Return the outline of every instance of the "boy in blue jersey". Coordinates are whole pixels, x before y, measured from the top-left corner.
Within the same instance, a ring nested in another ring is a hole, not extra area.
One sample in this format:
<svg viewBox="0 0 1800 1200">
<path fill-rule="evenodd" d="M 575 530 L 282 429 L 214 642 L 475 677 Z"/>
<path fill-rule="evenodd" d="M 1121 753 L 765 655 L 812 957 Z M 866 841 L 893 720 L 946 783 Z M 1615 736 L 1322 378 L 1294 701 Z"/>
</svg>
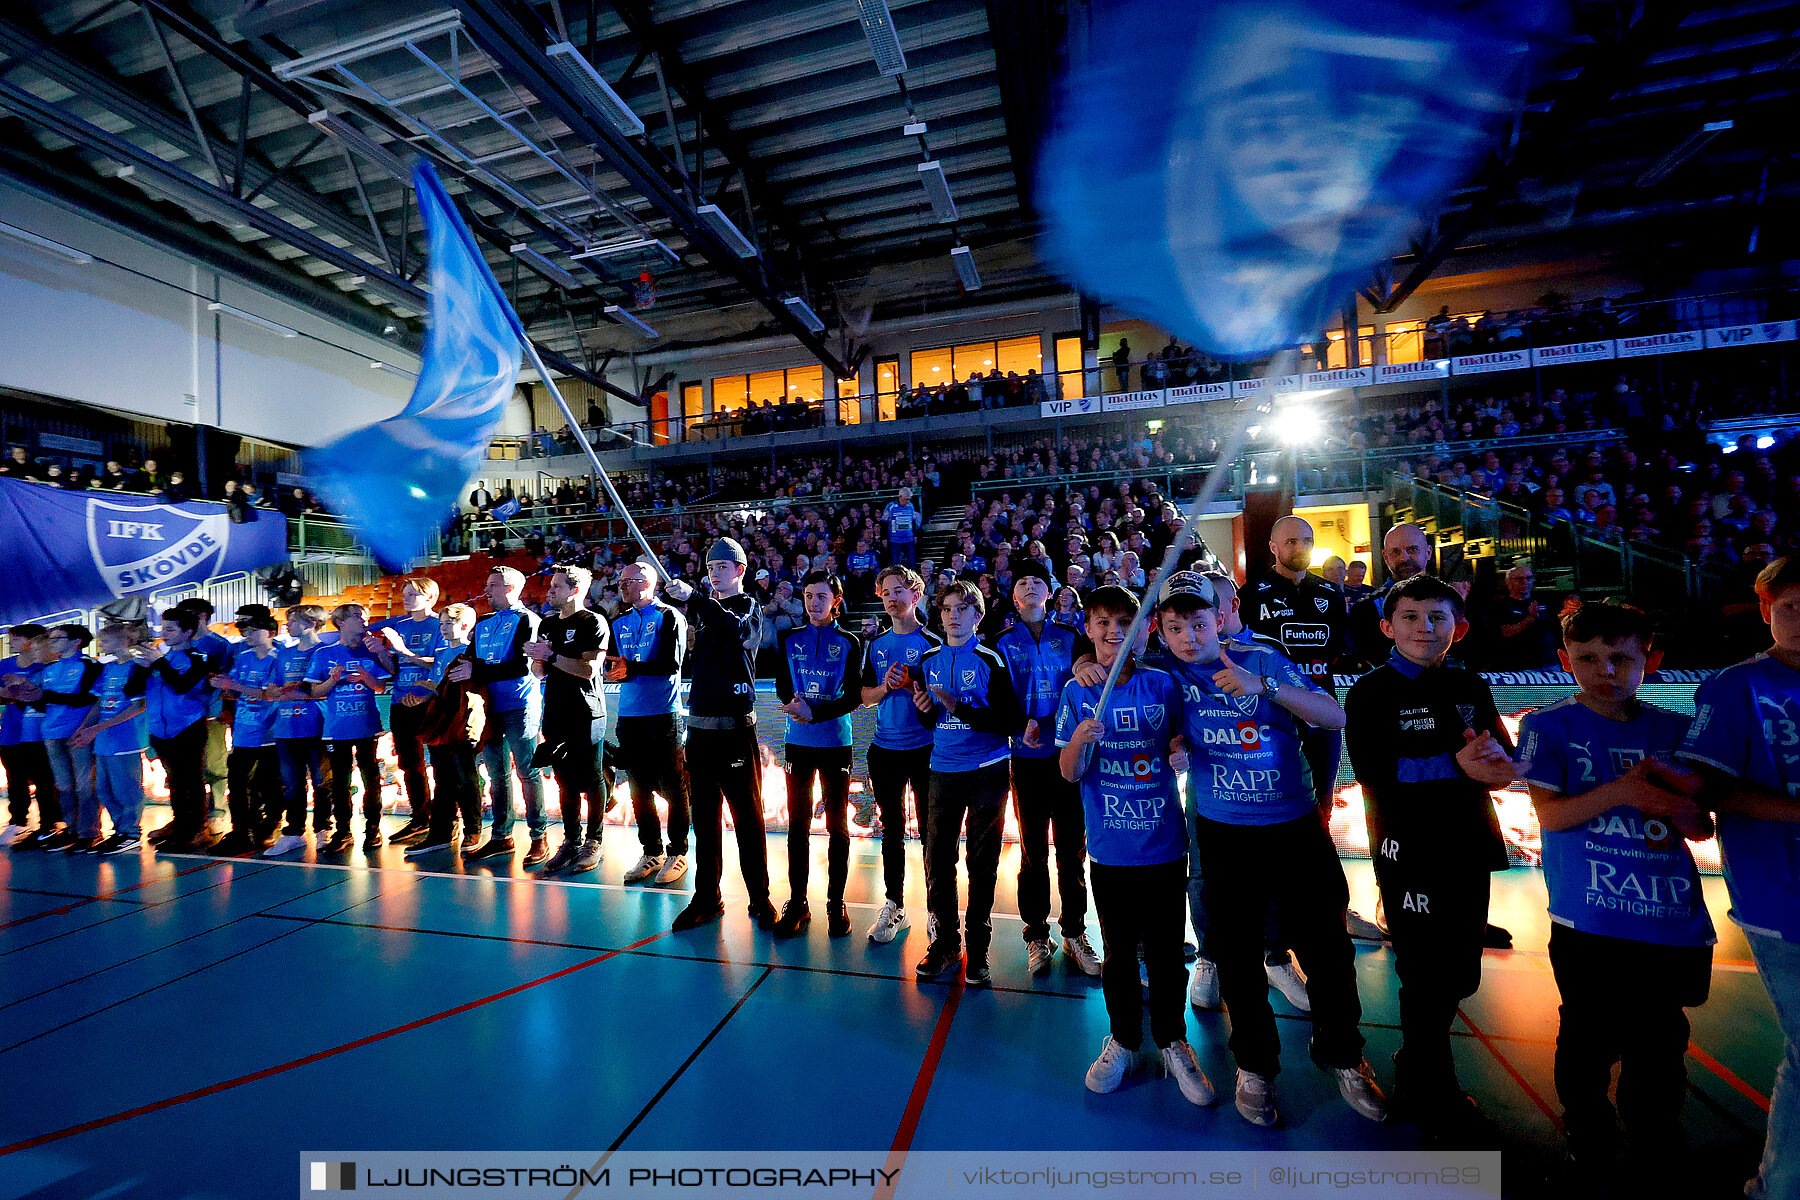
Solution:
<svg viewBox="0 0 1800 1200">
<path fill-rule="evenodd" d="M 520 603 L 525 578 L 517 569 L 503 566 L 494 568 L 486 580 L 485 593 L 492 612 L 477 623 L 471 639 L 471 650 L 452 665 L 445 678 L 486 689 L 488 735 L 481 755 L 488 777 L 493 820 L 489 842 L 465 856 L 471 862 L 493 857 L 511 857 L 515 849 L 511 831 L 516 820 L 514 778 L 523 794 L 530 843 L 524 864 L 531 867 L 548 859 L 547 817 L 542 794 L 542 771 L 535 763 L 543 710 L 542 682 L 533 675 L 523 646 L 537 639 L 539 618 Z"/>
<path fill-rule="evenodd" d="M 429 828 L 433 795 L 425 767 L 426 751 L 417 731 L 425 710 L 423 705 L 405 705 L 408 696 L 428 697 L 430 693 L 423 685 L 434 667 L 436 649 L 441 643 L 440 621 L 435 608 L 440 592 L 437 582 L 426 576 L 416 576 L 406 579 L 401 590 L 404 616 L 375 623 L 366 636 L 368 646 L 394 674 L 393 704 L 389 711 L 389 724 L 397 767 L 409 804 L 410 818 L 389 840 L 395 844 L 406 844 L 425 837 Z"/>
<path fill-rule="evenodd" d="M 1648 615 L 1627 604 L 1583 604 L 1563 614 L 1561 661 L 1580 687 L 1577 695 L 1527 714 L 1521 726 L 1521 754 L 1528 764 L 1525 776 L 1542 827 L 1543 867 L 1552 922 L 1548 953 L 1562 999 L 1555 1057 L 1555 1084 L 1564 1108 L 1564 1131 L 1570 1158 L 1604 1186 L 1619 1151 L 1618 1117 L 1622 1116 L 1633 1145 L 1665 1164 L 1684 1142 L 1680 1124 L 1689 1024 L 1684 1009 L 1702 1004 L 1708 996 L 1714 934 L 1686 838 L 1710 836 L 1711 825 L 1692 800 L 1701 778 L 1671 765 L 1689 725 L 1686 716 L 1637 701 L 1638 687 L 1660 661 Z M 1613 1064 L 1621 1062 L 1616 1113 L 1608 1094 Z"/>
<path fill-rule="evenodd" d="M 995 888 L 1008 783 L 1008 739 L 1023 726 L 1023 717 L 1003 658 L 975 638 L 986 607 L 980 590 L 966 579 L 946 583 L 936 599 L 945 640 L 923 656 L 911 691 L 923 724 L 934 731 L 925 822 L 926 883 L 935 936 L 915 969 L 919 978 L 937 978 L 954 969 L 962 957 L 964 938 L 958 924 L 956 853 L 967 818 L 966 866 L 969 882 L 965 919 L 968 956 L 964 980 L 973 987 L 991 983 L 988 955 L 992 935 L 990 916 Z"/>
<path fill-rule="evenodd" d="M 925 813 L 929 791 L 932 732 L 923 725 L 910 693 L 921 658 L 941 641 L 918 623 L 918 608 L 925 585 L 916 571 L 907 566 L 892 566 L 882 569 L 875 583 L 890 627 L 869 641 L 862 664 L 862 703 L 876 707 L 876 729 L 867 753 L 867 768 L 881 827 L 884 903 L 868 933 L 869 941 L 887 944 L 910 923 L 904 907 L 906 792 L 910 785 L 921 832 L 925 830 Z"/>
<path fill-rule="evenodd" d="M 147 746 L 146 706 L 143 699 L 149 675 L 137 659 L 130 629 L 114 624 L 103 629 L 96 642 L 105 661 L 93 689 L 97 699 L 82 727 L 70 739 L 90 748 L 95 760 L 97 807 L 92 813 L 82 812 L 81 829 L 85 835 L 99 835 L 101 805 L 112 818 L 113 833 L 93 847 L 93 853 L 111 855 L 138 851 L 141 846 L 141 812 L 143 801 L 143 754 Z"/>
<path fill-rule="evenodd" d="M 290 643 L 276 648 L 277 670 L 266 695 L 277 704 L 273 730 L 280 770 L 282 803 L 285 821 L 281 836 L 263 852 L 265 857 L 280 857 L 303 850 L 306 844 L 308 787 L 310 782 L 317 846 L 323 850 L 330 842 L 330 766 L 324 751 L 322 706 L 304 680 L 314 652 L 320 645 L 319 633 L 328 618 L 324 609 L 316 604 L 290 605 L 285 616 Z"/>
<path fill-rule="evenodd" d="M 25 848 L 25 842 L 47 838 L 63 819 L 53 777 L 40 736 L 42 714 L 28 708 L 22 700 L 11 699 L 16 688 L 32 681 L 44 654 L 43 640 L 49 631 L 36 623 L 19 623 L 8 629 L 9 643 L 15 653 L 0 662 L 0 726 L 0 763 L 6 771 L 8 799 L 8 824 L 0 832 L 0 844 Z M 30 808 L 34 795 L 40 811 L 37 833 L 29 832 Z"/>
<path fill-rule="evenodd" d="M 94 832 L 84 833 L 78 828 L 60 844 L 41 847 L 84 853 L 99 845 L 93 754 L 90 746 L 72 744 L 72 736 L 81 726 L 97 700 L 92 689 L 100 674 L 100 665 L 84 653 L 93 635 L 81 625 L 67 624 L 50 627 L 46 640 L 49 661 L 43 666 L 34 688 L 26 695 L 43 714 L 41 736 L 51 766 L 64 817 L 74 816 L 79 827 L 83 813 L 91 811 L 97 820 Z"/>
<path fill-rule="evenodd" d="M 848 936 L 852 926 L 843 897 L 848 874 L 849 841 L 847 811 L 852 752 L 850 713 L 862 705 L 858 674 L 862 651 L 859 640 L 835 625 L 843 598 L 841 581 L 823 571 L 813 571 L 803 578 L 801 593 L 806 625 L 783 632 L 778 643 L 775 676 L 776 690 L 787 718 L 785 746 L 789 816 L 788 859 L 790 898 L 772 932 L 779 938 L 796 937 L 810 920 L 807 891 L 814 778 L 818 781 L 828 834 L 827 914 L 830 937 Z"/>
<path fill-rule="evenodd" d="M 1452 645 L 1468 632 L 1460 592 L 1433 576 L 1419 572 L 1395 585 L 1381 599 L 1380 634 L 1392 642 L 1388 661 L 1357 681 L 1346 696 L 1346 747 L 1364 794 L 1376 880 L 1383 901 L 1398 978 L 1402 1045 L 1395 1056 L 1396 1093 L 1429 1144 L 1466 1144 L 1493 1136 L 1457 1079 L 1449 1036 L 1461 1001 L 1479 989 L 1492 872 L 1507 868 L 1507 854 L 1490 793 L 1517 778 L 1511 745 L 1486 682 L 1469 670 L 1446 665 Z"/>
<path fill-rule="evenodd" d="M 208 708 L 203 766 L 204 779 L 208 794 L 208 814 L 205 831 L 210 835 L 223 834 L 228 818 L 228 714 L 224 711 L 225 695 L 209 687 L 205 693 Z M 193 612 L 199 620 L 199 631 L 187 648 L 190 653 L 205 656 L 209 661 L 209 673 L 228 671 L 236 653 L 234 643 L 211 628 L 216 607 L 204 597 L 192 596 L 179 601 L 177 607 Z"/>
<path fill-rule="evenodd" d="M 691 816 L 688 768 L 677 715 L 680 707 L 680 670 L 687 646 L 687 622 L 679 611 L 657 598 L 658 575 L 650 562 L 627 563 L 618 573 L 622 609 L 611 625 L 618 656 L 608 660 L 606 678 L 620 685 L 617 727 L 618 767 L 626 772 L 642 855 L 622 879 L 626 884 L 650 880 L 662 887 L 686 876 Z M 667 843 L 654 798 L 660 793 L 668 805 Z"/>
<path fill-rule="evenodd" d="M 215 674 L 209 681 L 216 690 L 235 694 L 232 728 L 232 747 L 228 757 L 229 797 L 232 829 L 213 849 L 220 856 L 245 856 L 272 846 L 280 819 L 280 762 L 274 727 L 279 705 L 268 696 L 281 683 L 280 664 L 273 641 L 278 625 L 272 616 L 242 616 L 237 623 L 244 645 L 228 671 Z"/>
<path fill-rule="evenodd" d="M 333 609 L 332 620 L 339 633 L 339 643 L 316 648 L 304 677 L 314 698 L 323 700 L 323 737 L 332 772 L 332 803 L 335 832 L 324 851 L 335 854 L 348 852 L 354 844 L 350 798 L 350 776 L 353 764 L 361 771 L 364 826 L 363 850 L 372 853 L 382 845 L 381 818 L 381 780 L 375 746 L 383 730 L 381 715 L 374 700 L 393 676 L 362 641 L 366 631 L 364 606 L 352 603 Z"/>
<path fill-rule="evenodd" d="M 994 639 L 994 647 L 1007 662 L 1013 687 L 1023 707 L 1025 723 L 1022 733 L 1011 741 L 1011 785 L 1020 833 L 1018 900 L 1030 974 L 1039 975 L 1049 971 L 1057 946 L 1050 938 L 1050 833 L 1054 826 L 1062 943 L 1071 964 L 1089 976 L 1101 974 L 1101 964 L 1085 934 L 1088 900 L 1083 806 L 1079 789 L 1062 777 L 1053 743 L 1058 707 L 1077 658 L 1093 651 L 1086 636 L 1047 621 L 1052 576 L 1045 564 L 1036 560 L 1023 563 L 1016 572 L 1011 594 L 1017 617 Z"/>
<path fill-rule="evenodd" d="M 207 712 L 212 693 L 206 682 L 213 669 L 211 660 L 191 648 L 202 627 L 199 613 L 178 606 L 163 613 L 161 642 L 145 648 L 143 655 L 150 677 L 145 691 L 150 743 L 164 769 L 173 820 L 149 838 L 162 851 L 171 853 L 202 852 L 212 841 L 205 831 L 207 816 L 204 769 L 207 740 Z"/>
<path fill-rule="evenodd" d="M 1214 1092 L 1185 1036 L 1182 897 L 1186 878 L 1186 839 L 1176 781 L 1183 700 L 1174 680 L 1163 671 L 1137 665 L 1124 642 L 1140 602 L 1120 586 L 1104 586 L 1088 596 L 1085 612 L 1098 664 L 1108 671 L 1122 655 L 1125 661 L 1103 711 L 1099 706 L 1104 687 L 1065 681 L 1054 720 L 1059 772 L 1079 788 L 1093 879 L 1093 894 L 1106 953 L 1102 987 L 1111 1030 L 1086 1075 L 1086 1087 L 1099 1094 L 1115 1091 L 1132 1066 L 1142 1044 L 1145 998 L 1139 982 L 1137 949 L 1141 946 L 1149 979 L 1148 1002 L 1152 1037 L 1167 1073 L 1175 1077 L 1183 1096 L 1196 1105 L 1212 1104 Z"/>
<path fill-rule="evenodd" d="M 1159 606 L 1158 627 L 1169 654 L 1150 660 L 1170 672 L 1180 688 L 1191 840 L 1205 884 L 1204 954 L 1217 964 L 1221 992 L 1231 1017 L 1230 1049 L 1237 1064 L 1235 1107 L 1252 1124 L 1269 1127 L 1279 1119 L 1272 1084 L 1280 1069 L 1280 1040 L 1268 993 L 1265 947 L 1270 912 L 1308 971 L 1306 986 L 1313 1022 L 1310 1056 L 1333 1074 L 1343 1098 L 1358 1114 L 1376 1122 L 1385 1119 L 1386 1103 L 1363 1057 L 1353 946 L 1343 923 L 1349 891 L 1340 861 L 1318 811 L 1301 739 L 1302 725 L 1336 729 L 1344 724 L 1343 708 L 1274 647 L 1260 643 L 1223 645 L 1219 594 L 1211 579 L 1183 571 L 1168 578 Z"/>
<path fill-rule="evenodd" d="M 1697 712 L 1680 754 L 1707 778 L 1698 802 L 1715 812 L 1732 917 L 1744 931 L 1785 1040 L 1771 1095 L 1765 1148 L 1758 1175 L 1744 1190 L 1752 1200 L 1787 1200 L 1800 1195 L 1800 555 L 1774 560 L 1758 574 L 1755 585 L 1761 616 L 1769 626 L 1774 645 L 1768 650 L 1709 679 L 1697 692 Z"/>
<path fill-rule="evenodd" d="M 849 589 L 853 598 L 859 601 L 865 601 L 873 597 L 878 584 L 877 569 L 881 566 L 879 556 L 872 551 L 867 538 L 860 538 L 857 542 L 855 551 L 849 554 L 846 561 Z"/>
</svg>

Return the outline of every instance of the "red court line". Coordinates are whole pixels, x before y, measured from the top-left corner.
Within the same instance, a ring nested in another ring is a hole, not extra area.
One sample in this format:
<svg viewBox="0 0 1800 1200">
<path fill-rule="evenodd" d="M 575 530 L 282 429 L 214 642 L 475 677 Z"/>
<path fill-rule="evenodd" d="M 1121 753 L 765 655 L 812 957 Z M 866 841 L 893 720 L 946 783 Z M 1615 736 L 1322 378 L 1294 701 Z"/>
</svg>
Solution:
<svg viewBox="0 0 1800 1200">
<path fill-rule="evenodd" d="M 225 1091 L 312 1064 L 467 1012 L 574 973 L 628 951 L 637 949 L 672 932 L 667 930 L 634 943 L 479 999 L 294 1060 L 118 1113 L 0 1147 L 0 1157 L 54 1142 Z"/>
<path fill-rule="evenodd" d="M 0 931 L 50 916 L 63 915 L 85 905 L 112 898 L 137 889 L 216 866 L 218 862 L 208 861 L 197 866 L 143 881 L 138 884 L 89 897 L 55 909 L 47 910 L 0 924 Z"/>
<path fill-rule="evenodd" d="M 1560 1132 L 1562 1125 L 1560 1117 L 1546 1100 L 1524 1077 L 1502 1053 L 1496 1041 L 1488 1035 L 1471 1020 L 1460 1005 L 1456 1012 L 1477 1038 L 1489 1051 L 1513 1080 L 1527 1095 Z"/>
<path fill-rule="evenodd" d="M 1770 1112 L 1771 1104 L 1769 1099 L 1750 1085 L 1740 1077 L 1690 1040 L 1687 1047 L 1688 1054 L 1710 1070 L 1729 1086 L 1755 1104 L 1766 1114 Z"/>
<path fill-rule="evenodd" d="M 966 985 L 959 979 L 950 989 L 944 1007 L 939 1016 L 884 1167 L 890 1173 L 874 1194 L 876 1200 L 891 1200 L 894 1189 L 893 1180 L 897 1179 L 911 1144 L 945 1046 L 950 1028 Z"/>
</svg>

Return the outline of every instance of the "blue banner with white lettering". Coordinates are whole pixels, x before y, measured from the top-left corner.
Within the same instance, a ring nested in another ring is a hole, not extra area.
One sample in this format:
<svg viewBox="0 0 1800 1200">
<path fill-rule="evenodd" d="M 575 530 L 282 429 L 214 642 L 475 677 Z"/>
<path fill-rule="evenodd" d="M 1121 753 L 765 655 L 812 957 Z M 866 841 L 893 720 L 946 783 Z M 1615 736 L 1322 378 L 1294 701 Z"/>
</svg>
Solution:
<svg viewBox="0 0 1800 1200">
<path fill-rule="evenodd" d="M 0 545 L 5 547 L 5 570 L 0 572 L 0 622 L 8 624 L 76 609 L 96 607 L 125 596 L 200 582 L 215 576 L 255 569 L 287 559 L 286 520 L 279 512 L 252 509 L 245 523 L 232 523 L 223 504 L 195 502 L 165 504 L 148 497 L 66 490 L 16 479 L 0 478 Z"/>
<path fill-rule="evenodd" d="M 1036 199 L 1046 216 L 1050 257 L 1077 286 L 1227 359 L 1249 359 L 1312 340 L 1338 319 L 1344 304 L 1446 198 L 1515 112 L 1527 68 L 1560 22 L 1561 0 L 1481 0 L 1463 5 L 1417 0 L 1128 0 L 1097 8 L 1088 62 L 1064 82 L 1058 122 L 1041 158 Z"/>
<path fill-rule="evenodd" d="M 413 169 L 413 183 L 430 248 L 431 292 L 428 329 L 420 376 L 408 404 L 400 413 L 311 450 L 306 457 L 308 472 L 331 508 L 345 515 L 376 559 L 389 571 L 402 571 L 452 515 L 459 498 L 482 463 L 515 385 L 522 349 L 513 318 L 481 252 L 431 166 L 421 160 Z"/>
</svg>

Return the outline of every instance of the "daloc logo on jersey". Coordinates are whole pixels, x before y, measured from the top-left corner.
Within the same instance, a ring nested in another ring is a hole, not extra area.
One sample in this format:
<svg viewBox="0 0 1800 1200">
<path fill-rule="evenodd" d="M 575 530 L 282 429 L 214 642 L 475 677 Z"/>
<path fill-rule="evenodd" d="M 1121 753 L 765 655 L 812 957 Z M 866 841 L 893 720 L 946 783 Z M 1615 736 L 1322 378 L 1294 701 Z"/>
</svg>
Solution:
<svg viewBox="0 0 1800 1200">
<path fill-rule="evenodd" d="M 231 527 L 224 509 L 203 515 L 186 512 L 175 506 L 130 506 L 89 498 L 86 512 L 88 541 L 94 564 L 115 597 L 184 582 L 198 581 L 223 572 L 216 567 L 223 562 Z"/>
</svg>

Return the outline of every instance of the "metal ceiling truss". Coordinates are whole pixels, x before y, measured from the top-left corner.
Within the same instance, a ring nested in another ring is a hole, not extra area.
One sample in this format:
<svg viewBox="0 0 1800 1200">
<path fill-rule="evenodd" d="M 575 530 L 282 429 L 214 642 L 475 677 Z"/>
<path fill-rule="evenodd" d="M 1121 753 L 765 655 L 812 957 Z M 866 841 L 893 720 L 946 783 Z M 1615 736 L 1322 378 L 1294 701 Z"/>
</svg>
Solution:
<svg viewBox="0 0 1800 1200">
<path fill-rule="evenodd" d="M 578 136 L 601 153 L 633 190 L 650 202 L 712 266 L 738 281 L 774 318 L 779 327 L 794 337 L 839 378 L 851 373 L 822 337 L 811 332 L 782 302 L 768 276 L 762 257 L 741 258 L 700 218 L 686 193 L 684 172 L 676 171 L 662 152 L 647 141 L 628 138 L 588 108 L 564 79 L 550 68 L 534 14 L 504 0 L 456 0 L 471 38 L 502 65 L 508 77 L 526 88 Z M 663 68 L 677 88 L 669 55 L 664 55 Z M 654 33 L 654 24 L 647 24 L 643 30 Z M 713 123 L 715 140 L 721 125 Z"/>
</svg>

